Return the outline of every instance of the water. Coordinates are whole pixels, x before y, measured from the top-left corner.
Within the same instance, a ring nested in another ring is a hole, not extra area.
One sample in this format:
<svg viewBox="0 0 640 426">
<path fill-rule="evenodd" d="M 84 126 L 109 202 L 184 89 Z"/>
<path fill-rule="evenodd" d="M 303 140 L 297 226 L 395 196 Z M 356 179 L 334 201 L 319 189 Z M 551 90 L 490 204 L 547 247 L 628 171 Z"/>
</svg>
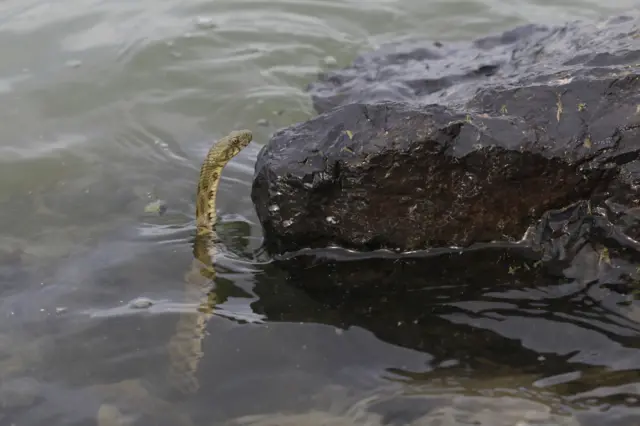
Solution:
<svg viewBox="0 0 640 426">
<path fill-rule="evenodd" d="M 579 279 L 538 288 L 481 287 L 466 293 L 455 286 L 431 289 L 411 300 L 382 296 L 362 312 L 314 297 L 287 284 L 277 270 L 254 258 L 261 236 L 249 195 L 255 157 L 273 130 L 315 115 L 303 87 L 325 68 L 347 65 L 356 55 L 391 39 L 419 36 L 441 39 L 470 38 L 528 22 L 557 23 L 576 18 L 595 19 L 639 6 L 637 1 L 565 0 L 561 2 L 489 0 L 450 1 L 398 0 L 161 1 L 115 2 L 80 0 L 57 2 L 7 0 L 0 5 L 0 365 L 0 425 L 195 424 L 426 424 L 430 425 L 631 424 L 640 419 L 640 316 L 623 296 Z M 255 141 L 224 170 L 218 205 L 227 253 L 220 261 L 220 314 L 209 321 L 197 375 L 201 387 L 195 394 L 178 399 L 167 381 L 167 347 L 180 316 L 195 310 L 183 301 L 184 275 L 190 268 L 196 180 L 200 163 L 211 142 L 234 128 L 253 128 Z M 145 205 L 161 198 L 167 205 L 164 216 L 145 211 Z M 130 302 L 144 296 L 153 306 L 134 308 Z"/>
</svg>

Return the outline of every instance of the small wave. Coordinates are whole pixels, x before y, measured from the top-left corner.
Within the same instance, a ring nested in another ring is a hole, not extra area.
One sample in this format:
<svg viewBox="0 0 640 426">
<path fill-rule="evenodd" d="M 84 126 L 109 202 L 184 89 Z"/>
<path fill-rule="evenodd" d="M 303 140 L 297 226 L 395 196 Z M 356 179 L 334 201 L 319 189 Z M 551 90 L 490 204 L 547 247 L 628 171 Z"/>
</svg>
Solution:
<svg viewBox="0 0 640 426">
<path fill-rule="evenodd" d="M 169 300 L 144 299 L 149 302 L 147 307 L 135 306 L 140 304 L 140 300 L 134 300 L 123 305 L 109 308 L 95 308 L 82 311 L 82 314 L 90 316 L 92 318 L 106 318 L 127 316 L 134 315 L 152 315 L 175 314 L 197 314 L 200 303 L 185 303 L 173 302 Z M 241 322 L 260 324 L 265 322 L 266 317 L 262 315 L 254 313 L 247 303 L 227 303 L 220 305 L 214 310 L 213 314 L 220 317 Z M 222 306 L 228 306 L 227 310 Z"/>
</svg>

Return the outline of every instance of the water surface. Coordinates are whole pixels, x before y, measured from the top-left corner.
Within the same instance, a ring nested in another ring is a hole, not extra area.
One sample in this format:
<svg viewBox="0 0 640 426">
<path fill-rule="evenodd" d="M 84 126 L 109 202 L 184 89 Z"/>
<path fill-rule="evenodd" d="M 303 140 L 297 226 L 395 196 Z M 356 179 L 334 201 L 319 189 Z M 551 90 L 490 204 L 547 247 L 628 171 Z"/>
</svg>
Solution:
<svg viewBox="0 0 640 426">
<path fill-rule="evenodd" d="M 262 236 L 249 196 L 255 156 L 274 130 L 315 115 L 304 87 L 326 68 L 347 65 L 357 54 L 398 38 L 464 39 L 494 33 L 527 22 L 552 24 L 575 18 L 598 19 L 639 6 L 637 1 L 386 0 L 154 1 L 122 2 L 79 0 L 56 2 L 7 0 L 0 7 L 0 271 L 0 425 L 51 425 L 136 424 L 143 425 L 292 424 L 577 425 L 630 424 L 640 419 L 640 316 L 626 297 L 580 277 L 543 286 L 476 285 L 469 293 L 465 283 L 453 282 L 446 288 L 426 288 L 418 297 L 374 296 L 367 311 L 302 292 L 255 254 Z M 201 388 L 192 395 L 177 397 L 166 378 L 168 345 L 180 316 L 195 311 L 183 303 L 184 276 L 191 264 L 197 170 L 211 142 L 235 128 L 253 128 L 255 142 L 226 167 L 219 195 L 220 231 L 228 251 L 220 260 L 220 314 L 209 321 L 198 376 Z M 145 213 L 145 206 L 158 198 L 166 201 L 166 214 Z M 128 302 L 141 296 L 156 301 L 150 309 L 131 309 Z"/>
</svg>

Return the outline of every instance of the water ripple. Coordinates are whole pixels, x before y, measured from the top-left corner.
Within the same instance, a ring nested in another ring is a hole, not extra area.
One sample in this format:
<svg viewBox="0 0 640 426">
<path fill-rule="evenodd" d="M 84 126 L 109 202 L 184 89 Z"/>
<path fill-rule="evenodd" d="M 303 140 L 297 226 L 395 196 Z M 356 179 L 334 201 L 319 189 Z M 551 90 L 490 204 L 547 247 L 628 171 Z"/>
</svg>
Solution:
<svg viewBox="0 0 640 426">
<path fill-rule="evenodd" d="M 391 295 L 360 301 L 356 308 L 312 297 L 293 285 L 295 278 L 274 269 L 271 259 L 258 261 L 261 233 L 250 197 L 254 164 L 260 148 L 277 129 L 315 115 L 304 87 L 329 67 L 348 65 L 356 54 L 395 38 L 426 36 L 433 39 L 454 39 L 498 31 L 529 20 L 555 22 L 632 8 L 638 1 L 567 0 L 550 5 L 545 0 L 472 0 L 460 2 L 441 0 L 305 0 L 137 1 L 74 0 L 58 2 L 8 0 L 0 3 L 0 122 L 0 313 L 0 423 L 61 425 L 94 421 L 101 402 L 109 401 L 132 417 L 164 421 L 188 414 L 196 424 L 324 424 L 371 420 L 372 424 L 448 421 L 457 415 L 484 424 L 513 424 L 521 420 L 573 424 L 574 415 L 601 424 L 638 414 L 638 318 L 636 303 L 621 308 L 622 296 L 577 281 L 543 288 L 488 288 L 480 292 L 447 282 L 394 304 Z M 196 305 L 183 302 L 184 275 L 193 260 L 194 196 L 200 162 L 213 141 L 235 128 L 252 128 L 255 141 L 225 168 L 220 187 L 220 234 L 226 249 L 218 260 L 219 316 L 208 325 L 199 374 L 204 390 L 186 403 L 159 404 L 143 398 L 145 383 L 155 396 L 165 393 L 166 349 L 178 316 L 193 313 Z M 346 261 L 377 261 L 368 255 L 328 249 L 319 254 Z M 158 198 L 168 205 L 163 217 L 144 213 L 145 204 Z M 392 264 L 436 253 L 416 253 L 394 258 L 395 253 L 374 253 Z M 148 309 L 133 309 L 129 301 L 146 296 L 152 303 Z M 119 380 L 128 385 L 112 387 Z"/>
</svg>

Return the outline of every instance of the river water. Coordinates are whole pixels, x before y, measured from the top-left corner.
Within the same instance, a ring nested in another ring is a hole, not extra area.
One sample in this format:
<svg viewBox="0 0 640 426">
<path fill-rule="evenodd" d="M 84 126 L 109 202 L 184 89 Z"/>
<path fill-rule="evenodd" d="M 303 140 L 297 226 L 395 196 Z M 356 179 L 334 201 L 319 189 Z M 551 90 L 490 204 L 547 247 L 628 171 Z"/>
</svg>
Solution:
<svg viewBox="0 0 640 426">
<path fill-rule="evenodd" d="M 315 115 L 304 87 L 327 68 L 347 65 L 358 54 L 395 38 L 421 36 L 441 40 L 477 37 L 529 22 L 552 24 L 576 18 L 598 19 L 639 6 L 636 0 L 599 1 L 593 0 L 372 0 L 243 0 L 189 1 L 7 0 L 0 4 L 0 395 L 0 425 L 190 425 L 247 424 L 274 425 L 422 424 L 427 425 L 628 425 L 640 420 L 640 318 L 608 323 L 600 305 L 586 302 L 571 310 L 564 305 L 581 297 L 571 283 L 517 294 L 505 291 L 501 303 L 491 290 L 458 304 L 457 315 L 432 315 L 433 323 L 424 328 L 441 327 L 448 343 L 477 334 L 493 342 L 490 351 L 469 352 L 458 358 L 438 356 L 423 341 L 434 333 L 407 335 L 404 346 L 377 336 L 402 329 L 402 321 L 366 326 L 340 327 L 342 311 L 326 308 L 279 278 L 253 256 L 262 238 L 249 196 L 255 156 L 274 130 Z M 212 141 L 237 128 L 252 128 L 255 141 L 226 167 L 219 192 L 220 231 L 227 249 L 217 283 L 223 293 L 220 313 L 207 323 L 197 375 L 199 390 L 186 396 L 174 394 L 167 378 L 167 347 L 179 319 L 194 313 L 193 305 L 183 303 L 184 276 L 191 266 L 196 182 L 200 162 Z M 520 369 L 501 362 L 524 352 L 529 356 Z M 151 307 L 135 309 L 130 302 L 140 296 L 154 301 Z M 166 203 L 162 216 L 146 207 L 158 199 Z M 518 311 L 518 297 L 540 302 Z M 533 310 L 550 312 L 535 318 L 524 313 Z M 255 308 L 268 297 L 269 312 Z M 461 357 L 475 360 L 473 369 Z"/>
</svg>

